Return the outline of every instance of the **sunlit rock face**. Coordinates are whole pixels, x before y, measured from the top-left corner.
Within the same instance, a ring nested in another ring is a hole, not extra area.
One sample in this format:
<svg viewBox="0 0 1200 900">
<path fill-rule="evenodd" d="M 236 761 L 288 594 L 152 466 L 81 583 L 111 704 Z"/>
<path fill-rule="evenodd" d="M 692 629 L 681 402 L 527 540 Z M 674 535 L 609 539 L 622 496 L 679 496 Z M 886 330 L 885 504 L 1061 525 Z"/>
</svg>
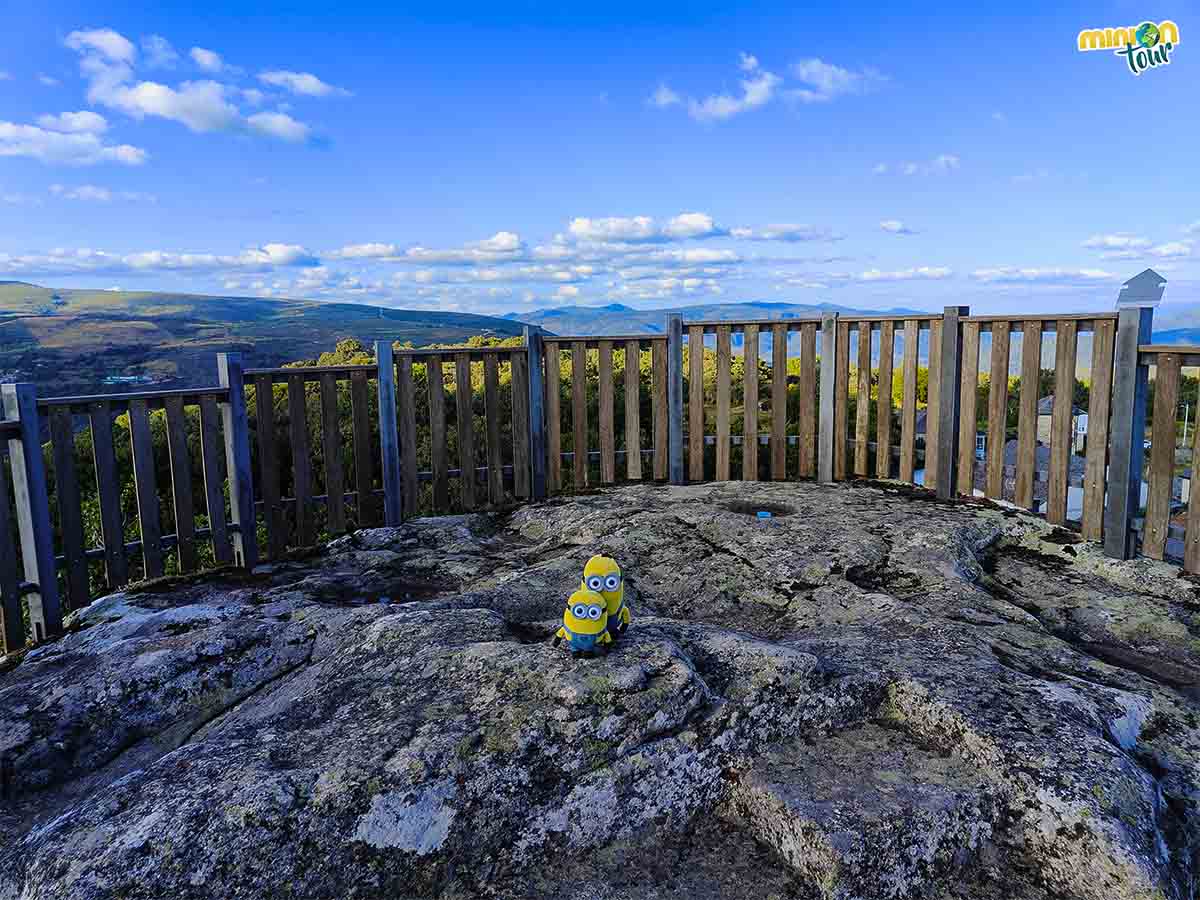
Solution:
<svg viewBox="0 0 1200 900">
<path fill-rule="evenodd" d="M 1051 898 L 1191 900 L 1195 893 L 1200 828 L 1200 589 L 1161 563 L 1115 561 L 1042 522 L 981 503 L 939 503 L 920 492 L 839 485 L 731 483 L 685 487 L 639 485 L 492 514 L 425 520 L 339 539 L 317 555 L 262 568 L 252 575 L 160 584 L 107 597 L 79 613 L 68 636 L 0 666 L 0 754 L 5 760 L 0 823 L 0 898 L 402 897 L 721 898 Z M 577 660 L 549 643 L 586 559 L 603 551 L 621 563 L 634 624 L 608 656 Z"/>
</svg>

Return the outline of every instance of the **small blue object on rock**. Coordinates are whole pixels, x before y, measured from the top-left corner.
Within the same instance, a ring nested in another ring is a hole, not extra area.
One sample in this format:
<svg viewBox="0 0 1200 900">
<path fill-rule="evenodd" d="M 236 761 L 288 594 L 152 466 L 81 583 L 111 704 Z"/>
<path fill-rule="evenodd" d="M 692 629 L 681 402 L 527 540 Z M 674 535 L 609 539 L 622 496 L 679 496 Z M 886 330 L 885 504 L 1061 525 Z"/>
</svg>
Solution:
<svg viewBox="0 0 1200 900">
<path fill-rule="evenodd" d="M 772 512 L 763 510 L 757 512 L 757 519 L 764 520 L 772 518 Z"/>
</svg>

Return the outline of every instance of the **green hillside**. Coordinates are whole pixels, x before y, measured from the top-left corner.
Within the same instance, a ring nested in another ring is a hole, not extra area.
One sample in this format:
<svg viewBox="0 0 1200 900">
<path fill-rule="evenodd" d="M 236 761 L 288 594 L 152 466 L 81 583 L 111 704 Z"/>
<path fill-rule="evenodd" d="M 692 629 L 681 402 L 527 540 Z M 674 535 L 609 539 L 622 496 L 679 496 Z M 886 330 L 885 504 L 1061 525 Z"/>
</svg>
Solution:
<svg viewBox="0 0 1200 900">
<path fill-rule="evenodd" d="M 187 386 L 216 383 L 216 353 L 239 350 L 250 367 L 265 367 L 318 356 L 344 339 L 410 341 L 415 346 L 463 341 L 476 334 L 504 337 L 521 334 L 522 322 L 473 314 L 386 309 L 355 304 L 141 292 L 54 289 L 18 282 L 0 282 L 0 381 L 22 380 L 35 382 L 44 396 L 136 389 L 136 382 L 104 385 L 105 378 L 122 377 L 162 386 Z"/>
</svg>

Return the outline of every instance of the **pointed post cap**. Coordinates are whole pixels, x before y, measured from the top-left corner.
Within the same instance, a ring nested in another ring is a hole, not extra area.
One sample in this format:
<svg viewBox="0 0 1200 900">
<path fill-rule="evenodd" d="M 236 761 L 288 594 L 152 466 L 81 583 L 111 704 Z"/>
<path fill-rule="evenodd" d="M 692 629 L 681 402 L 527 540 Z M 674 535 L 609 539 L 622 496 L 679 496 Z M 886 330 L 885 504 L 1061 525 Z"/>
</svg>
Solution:
<svg viewBox="0 0 1200 900">
<path fill-rule="evenodd" d="M 1152 269 L 1147 268 L 1137 275 L 1124 282 L 1118 297 L 1116 305 L 1118 309 L 1133 307 L 1157 307 L 1161 301 L 1167 281 Z"/>
</svg>

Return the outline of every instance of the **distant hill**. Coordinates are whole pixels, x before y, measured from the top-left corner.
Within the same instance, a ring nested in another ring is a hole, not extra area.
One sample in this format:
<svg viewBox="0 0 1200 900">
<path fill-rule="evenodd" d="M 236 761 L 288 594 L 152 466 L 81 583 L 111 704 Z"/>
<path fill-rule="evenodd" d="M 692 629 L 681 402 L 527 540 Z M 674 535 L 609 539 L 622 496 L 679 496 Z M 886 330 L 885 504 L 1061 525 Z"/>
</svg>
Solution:
<svg viewBox="0 0 1200 900">
<path fill-rule="evenodd" d="M 342 339 L 411 341 L 415 346 L 462 341 L 477 333 L 507 337 L 522 334 L 522 323 L 503 318 L 459 313 L 386 309 L 358 304 L 142 292 L 53 289 L 19 282 L 0 282 L 0 381 L 20 379 L 35 382 L 43 395 L 81 394 L 136 389 L 138 380 L 171 387 L 213 384 L 217 380 L 215 355 L 225 351 L 241 351 L 249 367 L 265 367 L 318 356 Z M 104 385 L 106 376 L 128 379 L 125 383 Z"/>
<path fill-rule="evenodd" d="M 647 332 L 665 333 L 668 314 L 679 313 L 687 320 L 746 320 L 792 318 L 820 315 L 824 312 L 887 314 L 905 315 L 922 312 L 909 309 L 865 310 L 828 304 L 809 305 L 764 301 L 750 301 L 739 303 L 700 304 L 670 308 L 636 309 L 617 303 L 596 307 L 573 306 L 538 310 L 527 313 L 509 313 L 504 317 L 535 325 L 557 334 L 612 335 Z"/>
</svg>

